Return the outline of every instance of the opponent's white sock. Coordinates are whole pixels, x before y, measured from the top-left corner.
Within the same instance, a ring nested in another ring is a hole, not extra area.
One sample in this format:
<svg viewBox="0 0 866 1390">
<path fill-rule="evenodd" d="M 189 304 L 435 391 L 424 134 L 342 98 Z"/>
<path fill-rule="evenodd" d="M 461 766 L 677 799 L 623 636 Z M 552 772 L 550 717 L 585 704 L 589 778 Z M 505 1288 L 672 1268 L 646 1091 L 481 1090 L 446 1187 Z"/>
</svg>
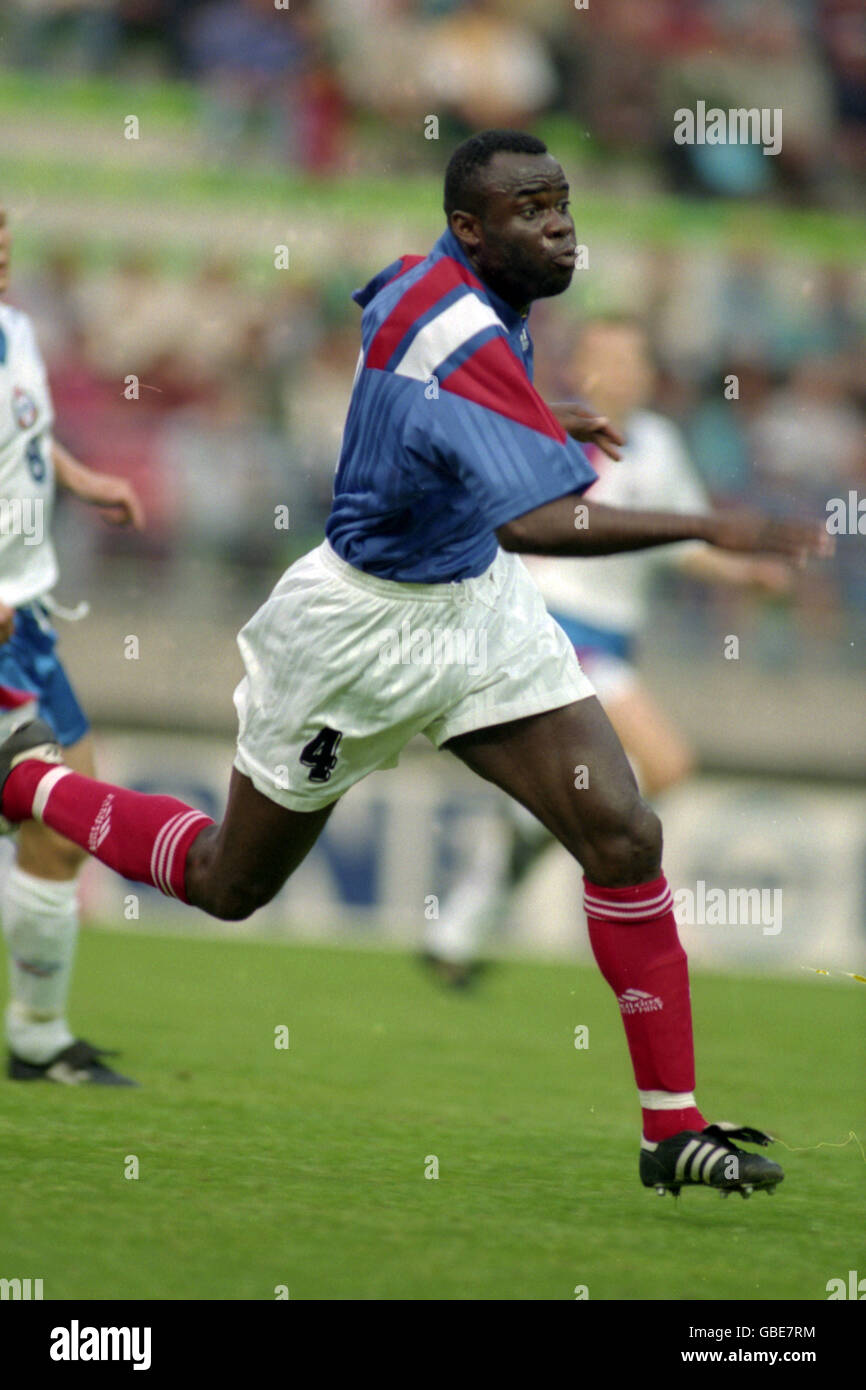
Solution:
<svg viewBox="0 0 866 1390">
<path fill-rule="evenodd" d="M 506 910 L 508 899 L 506 876 L 508 848 L 495 826 L 481 833 L 474 844 L 472 857 L 461 877 L 442 905 L 439 918 L 424 920 L 424 948 L 440 959 L 455 964 L 465 964 L 477 958 L 481 943 L 494 919 Z"/>
<path fill-rule="evenodd" d="M 0 914 L 9 954 L 10 997 L 6 1012 L 6 1037 L 12 1052 L 35 1065 L 45 1063 L 75 1039 L 64 1018 L 78 935 L 78 880 L 55 881 L 39 878 L 20 869 L 16 863 L 9 871 L 0 888 Z"/>
</svg>

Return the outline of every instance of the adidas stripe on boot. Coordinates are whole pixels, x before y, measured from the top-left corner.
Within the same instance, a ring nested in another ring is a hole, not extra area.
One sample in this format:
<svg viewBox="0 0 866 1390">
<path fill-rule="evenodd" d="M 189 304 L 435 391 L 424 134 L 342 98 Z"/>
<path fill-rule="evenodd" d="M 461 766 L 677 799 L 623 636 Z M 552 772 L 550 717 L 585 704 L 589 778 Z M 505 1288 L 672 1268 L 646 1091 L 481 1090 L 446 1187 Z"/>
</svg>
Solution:
<svg viewBox="0 0 866 1390">
<path fill-rule="evenodd" d="M 676 1198 L 683 1186 L 709 1186 L 719 1190 L 723 1198 L 736 1190 L 746 1199 L 757 1189 L 772 1193 L 784 1176 L 781 1166 L 759 1155 L 738 1147 L 732 1140 L 740 1140 L 765 1146 L 772 1141 L 771 1137 L 755 1129 L 722 1122 L 709 1125 L 702 1131 L 684 1131 L 655 1144 L 642 1138 L 639 1168 L 641 1182 L 647 1187 L 654 1187 L 660 1196 L 669 1190 Z"/>
</svg>

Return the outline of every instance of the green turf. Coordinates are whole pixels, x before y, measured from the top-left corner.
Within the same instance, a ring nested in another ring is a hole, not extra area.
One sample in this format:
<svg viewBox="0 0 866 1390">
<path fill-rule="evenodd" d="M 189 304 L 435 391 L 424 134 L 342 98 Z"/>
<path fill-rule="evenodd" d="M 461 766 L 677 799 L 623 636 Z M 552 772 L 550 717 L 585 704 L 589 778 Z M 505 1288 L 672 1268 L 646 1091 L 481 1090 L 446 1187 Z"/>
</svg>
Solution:
<svg viewBox="0 0 866 1390">
<path fill-rule="evenodd" d="M 686 1191 L 678 1202 L 641 1189 L 636 1178 L 636 1104 L 618 1015 L 608 990 L 593 969 L 523 963 L 499 965 L 473 995 L 445 994 L 402 954 L 92 933 L 82 936 L 73 1019 L 95 1042 L 123 1044 L 123 1064 L 144 1084 L 137 1092 L 0 1083 L 0 1137 L 5 1195 L 0 1216 L 0 1277 L 43 1278 L 45 1298 L 273 1299 L 276 1286 L 287 1285 L 292 1299 L 570 1299 L 585 1284 L 591 1299 L 826 1299 L 827 1280 L 866 1267 L 861 1214 L 864 1160 L 855 1143 L 835 1148 L 853 1130 L 866 1137 L 857 1109 L 866 989 L 815 979 L 782 982 L 697 975 L 693 984 L 701 1091 L 714 1116 L 765 1126 L 805 1152 L 779 1153 L 788 1175 L 777 1195 L 723 1201 L 710 1191 Z M 577 1024 L 589 1026 L 588 1050 L 573 1047 Z M 123 1178 L 128 1154 L 140 1160 L 139 1180 Z M 279 1024 L 290 1029 L 289 1050 L 273 1047 Z M 438 1157 L 439 1180 L 424 1179 L 425 1160 Z"/>
</svg>

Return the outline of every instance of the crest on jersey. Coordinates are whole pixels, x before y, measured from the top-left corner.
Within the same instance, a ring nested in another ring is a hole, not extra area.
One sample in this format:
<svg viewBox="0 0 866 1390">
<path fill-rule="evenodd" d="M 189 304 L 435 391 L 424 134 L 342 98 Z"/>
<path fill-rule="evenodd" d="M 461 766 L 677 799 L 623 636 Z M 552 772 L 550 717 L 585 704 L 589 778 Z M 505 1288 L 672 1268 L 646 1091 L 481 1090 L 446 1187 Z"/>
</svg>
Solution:
<svg viewBox="0 0 866 1390">
<path fill-rule="evenodd" d="M 12 396 L 12 409 L 17 425 L 22 429 L 28 429 L 35 423 L 38 416 L 38 406 L 30 394 L 20 387 L 15 387 Z"/>
</svg>

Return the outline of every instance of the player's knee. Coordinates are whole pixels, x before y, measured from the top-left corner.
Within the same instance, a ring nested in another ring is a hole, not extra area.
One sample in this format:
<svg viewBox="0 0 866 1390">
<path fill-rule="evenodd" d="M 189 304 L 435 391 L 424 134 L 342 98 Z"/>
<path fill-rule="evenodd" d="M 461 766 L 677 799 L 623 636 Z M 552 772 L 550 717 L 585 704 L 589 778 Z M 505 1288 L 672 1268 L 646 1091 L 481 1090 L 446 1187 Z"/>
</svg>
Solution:
<svg viewBox="0 0 866 1390">
<path fill-rule="evenodd" d="M 29 822 L 19 836 L 18 859 L 20 868 L 37 876 L 63 880 L 74 878 L 88 856 L 83 850 L 71 842 L 53 833 L 37 823 Z"/>
<path fill-rule="evenodd" d="M 584 867 L 590 880 L 611 886 L 639 883 L 660 869 L 662 846 L 662 830 L 659 818 L 644 801 L 635 800 L 628 808 L 611 817 L 593 838 Z"/>
<path fill-rule="evenodd" d="M 197 903 L 212 916 L 224 921 L 241 921 L 248 918 L 269 900 L 269 896 L 257 885 L 248 881 L 235 880 L 216 885 L 209 890 L 205 900 Z"/>
<path fill-rule="evenodd" d="M 52 857 L 58 873 L 62 874 L 64 878 L 72 878 L 77 874 L 88 856 L 77 846 L 69 842 L 64 842 L 59 845 L 55 846 Z"/>
</svg>

